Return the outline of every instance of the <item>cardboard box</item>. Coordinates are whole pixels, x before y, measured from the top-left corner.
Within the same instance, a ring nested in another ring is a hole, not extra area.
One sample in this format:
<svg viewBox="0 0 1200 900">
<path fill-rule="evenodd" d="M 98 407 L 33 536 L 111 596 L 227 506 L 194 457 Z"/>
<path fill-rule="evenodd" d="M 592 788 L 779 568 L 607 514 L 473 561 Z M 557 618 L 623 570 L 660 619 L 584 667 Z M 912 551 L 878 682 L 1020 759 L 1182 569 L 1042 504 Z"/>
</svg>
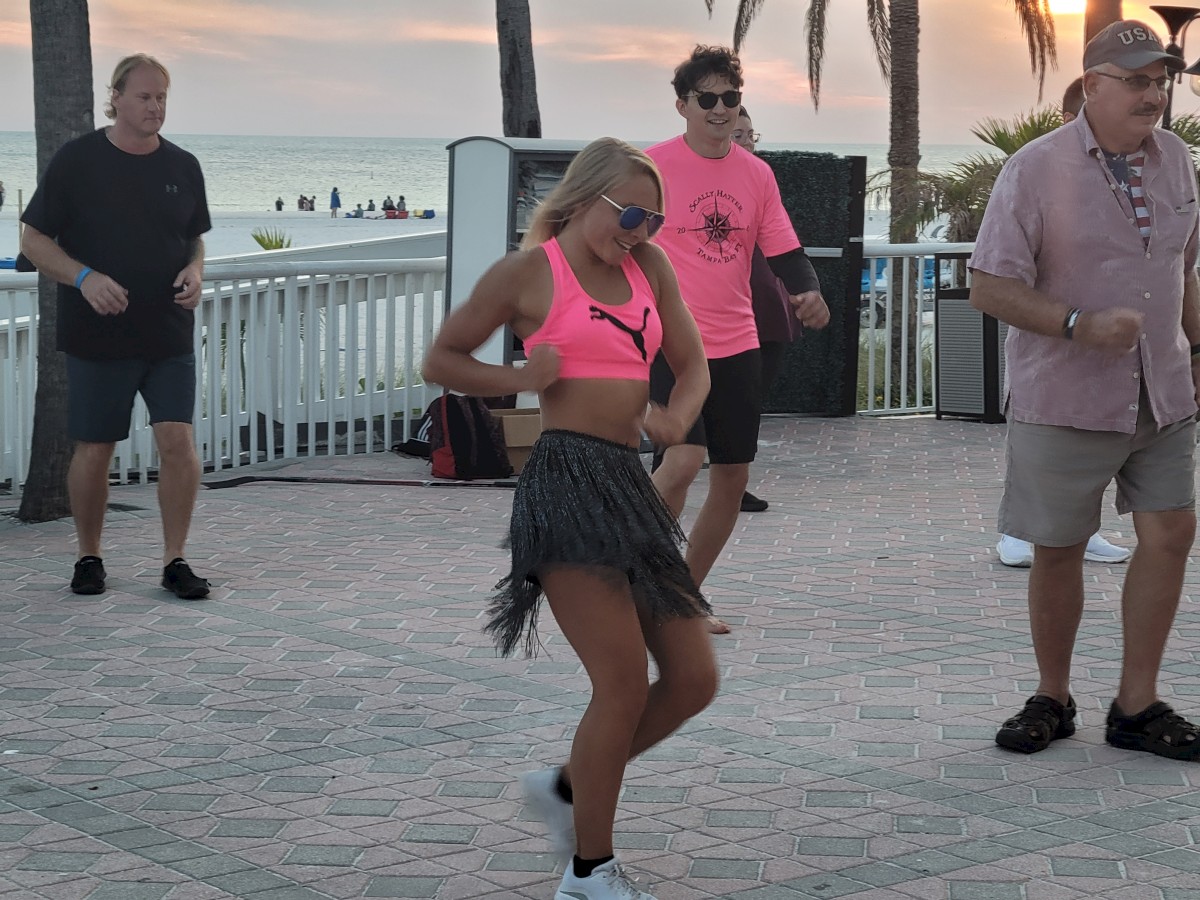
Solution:
<svg viewBox="0 0 1200 900">
<path fill-rule="evenodd" d="M 540 412 L 540 408 L 517 408 L 515 409 L 495 409 L 491 411 L 501 424 L 509 458 L 514 470 L 514 474 L 519 474 L 529 457 L 532 447 L 542 430 Z"/>
</svg>

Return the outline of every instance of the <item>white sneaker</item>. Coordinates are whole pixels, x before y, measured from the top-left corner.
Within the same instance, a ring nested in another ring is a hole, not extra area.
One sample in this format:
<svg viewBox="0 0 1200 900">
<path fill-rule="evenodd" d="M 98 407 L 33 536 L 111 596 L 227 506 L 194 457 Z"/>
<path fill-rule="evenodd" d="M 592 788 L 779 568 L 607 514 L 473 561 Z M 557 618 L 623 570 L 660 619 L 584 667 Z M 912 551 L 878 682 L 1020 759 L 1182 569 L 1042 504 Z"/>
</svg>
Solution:
<svg viewBox="0 0 1200 900">
<path fill-rule="evenodd" d="M 654 896 L 639 890 L 634 883 L 624 872 L 616 858 L 597 867 L 588 878 L 579 878 L 574 875 L 573 865 L 568 865 L 559 888 L 555 895 L 555 900 L 655 900 Z"/>
<path fill-rule="evenodd" d="M 1084 558 L 1089 561 L 1115 564 L 1127 562 L 1132 555 L 1132 550 L 1117 546 L 1109 542 L 1097 532 L 1089 540 L 1085 552 Z"/>
<path fill-rule="evenodd" d="M 1029 542 L 1007 535 L 1001 535 L 996 547 L 1001 562 L 1004 566 L 1027 568 L 1031 566 L 1033 561 L 1033 547 Z"/>
<path fill-rule="evenodd" d="M 561 769 L 557 767 L 526 773 L 520 777 L 526 804 L 535 817 L 547 826 L 548 836 L 556 854 L 570 872 L 570 861 L 576 850 L 576 842 L 573 817 L 573 806 L 562 799 L 556 787 Z"/>
</svg>

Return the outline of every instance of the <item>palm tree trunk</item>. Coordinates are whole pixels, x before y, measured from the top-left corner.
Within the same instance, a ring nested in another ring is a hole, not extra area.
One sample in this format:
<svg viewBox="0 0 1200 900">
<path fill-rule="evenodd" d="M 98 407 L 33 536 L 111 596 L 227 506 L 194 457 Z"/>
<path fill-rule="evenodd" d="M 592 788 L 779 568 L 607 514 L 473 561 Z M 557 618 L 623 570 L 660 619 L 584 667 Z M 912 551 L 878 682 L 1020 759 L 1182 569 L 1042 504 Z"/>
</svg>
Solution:
<svg viewBox="0 0 1200 900">
<path fill-rule="evenodd" d="M 503 107 L 502 114 L 504 136 L 540 138 L 542 133 L 538 103 L 532 42 L 530 10 L 528 0 L 496 0 L 497 29 L 500 58 L 500 77 Z"/>
<path fill-rule="evenodd" d="M 1085 44 L 1101 30 L 1114 22 L 1119 21 L 1123 18 L 1122 5 L 1122 0 L 1088 0 L 1085 11 Z"/>
<path fill-rule="evenodd" d="M 88 0 L 30 0 L 38 178 L 42 177 L 52 156 L 65 142 L 93 130 L 93 93 Z M 29 472 L 17 516 L 23 521 L 38 522 L 61 518 L 70 513 L 65 477 L 73 449 L 67 431 L 65 358 L 57 350 L 57 285 L 43 275 L 39 278 L 38 299 L 37 385 Z"/>
<path fill-rule="evenodd" d="M 890 198 L 891 210 L 890 239 L 894 244 L 916 241 L 916 221 L 920 198 L 919 175 L 920 151 L 918 54 L 920 17 L 918 0 L 891 0 L 889 21 L 891 60 L 890 101 L 890 142 L 888 160 L 891 177 Z M 893 385 L 901 385 L 900 360 L 907 358 L 917 360 L 915 353 L 919 329 L 915 299 L 919 284 L 915 266 L 905 279 L 901 266 L 896 266 L 892 275 L 893 297 L 899 300 L 907 289 L 911 301 L 905 317 L 893 315 L 893 332 L 890 338 L 893 346 Z M 909 354 L 904 354 L 901 325 L 904 318 L 908 320 Z M 915 368 L 911 366 L 907 376 L 911 402 L 915 384 Z"/>
<path fill-rule="evenodd" d="M 918 53 L 919 49 L 919 15 L 918 0 L 892 0 L 890 7 L 891 54 L 890 119 L 888 164 L 891 174 L 890 196 L 892 219 L 890 238 L 892 242 L 912 242 L 916 236 L 915 223 L 919 193 L 918 171 L 920 162 L 919 93 Z"/>
</svg>

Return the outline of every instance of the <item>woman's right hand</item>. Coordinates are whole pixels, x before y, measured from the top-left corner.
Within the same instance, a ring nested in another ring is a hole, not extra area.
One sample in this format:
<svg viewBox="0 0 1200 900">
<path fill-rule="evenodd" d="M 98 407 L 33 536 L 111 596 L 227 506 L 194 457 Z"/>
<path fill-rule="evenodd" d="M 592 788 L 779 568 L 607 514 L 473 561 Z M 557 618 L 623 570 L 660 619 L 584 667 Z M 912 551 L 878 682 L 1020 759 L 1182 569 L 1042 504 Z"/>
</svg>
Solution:
<svg viewBox="0 0 1200 900">
<path fill-rule="evenodd" d="M 560 358 L 556 349 L 548 344 L 539 344 L 529 352 L 525 366 L 521 370 L 527 382 L 526 390 L 538 392 L 542 391 L 557 379 L 560 366 Z"/>
</svg>

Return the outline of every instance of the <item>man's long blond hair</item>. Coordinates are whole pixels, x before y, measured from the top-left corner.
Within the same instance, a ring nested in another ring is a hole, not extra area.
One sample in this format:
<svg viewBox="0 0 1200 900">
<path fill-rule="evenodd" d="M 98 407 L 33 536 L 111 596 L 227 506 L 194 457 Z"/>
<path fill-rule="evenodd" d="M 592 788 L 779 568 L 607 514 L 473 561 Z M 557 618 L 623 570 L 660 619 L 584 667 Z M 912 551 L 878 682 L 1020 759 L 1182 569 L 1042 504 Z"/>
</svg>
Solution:
<svg viewBox="0 0 1200 900">
<path fill-rule="evenodd" d="M 124 92 L 129 75 L 136 69 L 144 65 L 157 69 L 164 77 L 168 90 L 170 86 L 170 74 L 164 65 L 152 56 L 140 53 L 128 56 L 120 60 L 115 67 L 109 86 L 110 94 L 103 111 L 105 116 L 110 119 L 115 119 L 116 112 L 111 100 L 114 94 L 120 95 Z"/>
<path fill-rule="evenodd" d="M 535 212 L 528 231 L 520 243 L 523 250 L 535 247 L 560 234 L 573 217 L 588 205 L 626 181 L 638 175 L 647 175 L 653 180 L 658 194 L 658 209 L 662 209 L 664 193 L 661 175 L 653 160 L 641 150 L 619 139 L 604 137 L 591 142 L 577 154 L 568 167 L 563 179 L 540 204 Z"/>
</svg>

